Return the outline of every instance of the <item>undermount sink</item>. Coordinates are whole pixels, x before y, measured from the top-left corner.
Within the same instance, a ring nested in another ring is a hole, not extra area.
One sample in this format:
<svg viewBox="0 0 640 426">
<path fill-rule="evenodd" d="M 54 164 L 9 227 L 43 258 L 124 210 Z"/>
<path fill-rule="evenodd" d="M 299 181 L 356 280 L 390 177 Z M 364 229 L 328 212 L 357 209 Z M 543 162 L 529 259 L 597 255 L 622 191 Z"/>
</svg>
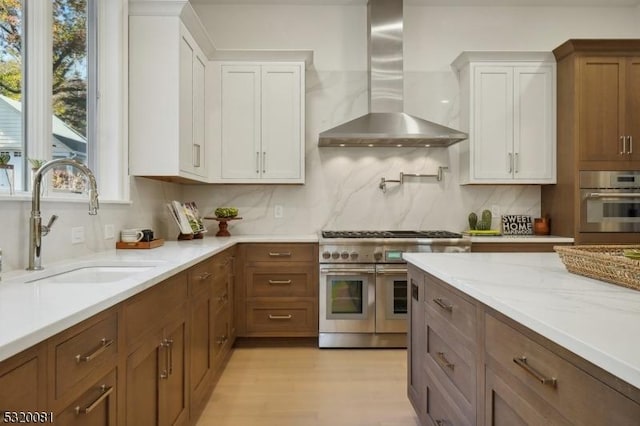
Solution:
<svg viewBox="0 0 640 426">
<path fill-rule="evenodd" d="M 97 262 L 85 263 L 81 265 L 73 265 L 61 270 L 52 269 L 51 271 L 43 271 L 36 276 L 25 281 L 25 283 L 36 283 L 40 284 L 51 283 L 86 283 L 91 284 L 115 282 L 131 277 L 133 275 L 147 271 L 156 267 L 164 262 L 151 261 L 145 262 L 119 262 Z"/>
</svg>

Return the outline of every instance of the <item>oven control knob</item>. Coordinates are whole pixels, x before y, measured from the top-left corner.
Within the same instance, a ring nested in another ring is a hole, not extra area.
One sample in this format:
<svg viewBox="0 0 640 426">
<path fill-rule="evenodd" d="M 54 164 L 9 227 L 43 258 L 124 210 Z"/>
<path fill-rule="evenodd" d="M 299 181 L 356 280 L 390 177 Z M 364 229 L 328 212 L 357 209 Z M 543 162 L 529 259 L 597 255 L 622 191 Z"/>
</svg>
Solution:
<svg viewBox="0 0 640 426">
<path fill-rule="evenodd" d="M 351 251 L 350 256 L 352 260 L 357 260 L 358 258 L 358 253 L 356 252 L 352 252 Z"/>
<path fill-rule="evenodd" d="M 334 259 L 338 259 L 340 257 L 340 253 L 336 251 L 331 253 L 331 257 Z"/>
<path fill-rule="evenodd" d="M 382 260 L 383 254 L 382 252 L 374 252 L 374 258 L 377 262 L 378 261 Z"/>
<path fill-rule="evenodd" d="M 324 251 L 322 254 L 322 258 L 325 259 L 329 259 L 331 257 L 331 253 L 328 251 Z"/>
<path fill-rule="evenodd" d="M 343 251 L 342 253 L 341 251 L 340 257 L 343 259 L 348 259 L 349 257 L 349 253 L 347 251 Z"/>
</svg>

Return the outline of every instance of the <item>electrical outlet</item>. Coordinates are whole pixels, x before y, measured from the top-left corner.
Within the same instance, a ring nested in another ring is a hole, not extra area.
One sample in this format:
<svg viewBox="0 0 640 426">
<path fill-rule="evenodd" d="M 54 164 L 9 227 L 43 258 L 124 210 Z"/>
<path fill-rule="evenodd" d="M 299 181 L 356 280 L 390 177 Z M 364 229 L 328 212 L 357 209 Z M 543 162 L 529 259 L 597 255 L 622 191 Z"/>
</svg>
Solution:
<svg viewBox="0 0 640 426">
<path fill-rule="evenodd" d="M 274 208 L 274 218 L 283 218 L 284 213 L 283 210 L 283 206 L 281 205 L 275 205 Z"/>
<path fill-rule="evenodd" d="M 76 244 L 83 243 L 85 240 L 84 226 L 79 226 L 81 227 L 75 227 L 71 228 L 71 242 L 72 244 Z"/>
<path fill-rule="evenodd" d="M 498 218 L 501 216 L 501 210 L 499 205 L 492 205 L 491 208 L 491 212 L 493 217 Z"/>
<path fill-rule="evenodd" d="M 114 224 L 106 224 L 104 228 L 104 239 L 113 239 L 115 236 Z"/>
</svg>

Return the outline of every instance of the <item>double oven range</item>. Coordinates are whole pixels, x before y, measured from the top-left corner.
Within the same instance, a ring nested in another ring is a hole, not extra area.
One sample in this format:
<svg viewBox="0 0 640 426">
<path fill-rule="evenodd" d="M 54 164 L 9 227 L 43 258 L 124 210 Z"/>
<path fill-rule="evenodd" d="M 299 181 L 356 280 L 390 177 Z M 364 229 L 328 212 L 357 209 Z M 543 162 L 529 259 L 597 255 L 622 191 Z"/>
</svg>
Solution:
<svg viewBox="0 0 640 426">
<path fill-rule="evenodd" d="M 459 234 L 446 231 L 322 231 L 319 249 L 320 276 L 319 291 L 319 348 L 364 347 L 406 347 L 408 293 L 407 288 L 407 266 L 401 255 L 405 252 L 470 252 L 471 242 Z"/>
</svg>

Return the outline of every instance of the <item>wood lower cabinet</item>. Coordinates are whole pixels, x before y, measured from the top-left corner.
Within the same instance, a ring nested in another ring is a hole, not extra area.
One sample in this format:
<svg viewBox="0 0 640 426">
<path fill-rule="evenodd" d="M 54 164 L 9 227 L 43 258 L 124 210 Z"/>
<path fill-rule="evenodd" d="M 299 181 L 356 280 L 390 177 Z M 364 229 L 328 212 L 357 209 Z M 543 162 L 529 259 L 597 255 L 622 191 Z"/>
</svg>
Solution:
<svg viewBox="0 0 640 426">
<path fill-rule="evenodd" d="M 242 244 L 239 250 L 243 265 L 236 307 L 238 311 L 236 323 L 239 335 L 245 337 L 314 337 L 318 335 L 318 253 L 317 244 L 268 244 Z"/>
<path fill-rule="evenodd" d="M 410 318 L 408 366 L 408 395 L 421 421 L 425 425 L 558 425 L 637 425 L 640 418 L 640 390 L 631 387 L 610 374 L 448 285 L 444 282 L 409 265 L 409 274 L 412 294 L 424 283 L 423 315 L 419 308 L 420 298 L 413 298 L 409 312 Z M 424 369 L 421 376 L 417 369 L 420 365 Z"/>
<path fill-rule="evenodd" d="M 559 356 L 549 347 L 518 331 L 508 322 L 487 314 L 485 318 L 485 336 L 487 360 L 487 367 L 493 370 L 493 374 L 508 386 L 511 392 L 523 398 L 538 415 L 543 417 L 551 424 L 594 424 L 637 425 L 640 418 L 640 405 L 605 384 L 581 369 L 569 359 Z M 510 405 L 512 412 L 517 413 L 526 420 L 530 418 L 526 406 L 515 400 L 509 403 L 507 399 L 504 403 Z M 492 419 L 492 412 L 487 412 L 488 420 Z"/>
<path fill-rule="evenodd" d="M 74 426 L 115 426 L 118 424 L 117 417 L 117 398 L 118 390 L 116 369 L 93 384 L 80 396 L 67 407 L 55 416 L 55 423 L 63 425 Z"/>
<path fill-rule="evenodd" d="M 16 411 L 46 413 L 60 425 L 120 425 L 151 426 L 195 424 L 230 356 L 235 337 L 234 305 L 235 295 L 235 246 L 165 280 L 109 309 L 99 313 L 0 363 L 0 413 Z"/>
<path fill-rule="evenodd" d="M 181 273 L 150 289 L 135 297 L 125 305 L 124 310 L 128 335 L 126 337 L 131 344 L 127 346 L 128 354 L 126 362 L 126 423 L 134 425 L 179 425 L 187 423 L 189 410 L 188 406 L 186 353 L 187 335 L 187 299 L 188 281 L 187 274 Z M 143 321 L 145 324 L 129 324 L 129 321 Z M 166 303 L 172 298 L 172 303 Z"/>
<path fill-rule="evenodd" d="M 0 363 L 0 415 L 5 412 L 43 410 L 47 407 L 46 402 L 46 344 L 43 343 L 22 352 Z"/>
<path fill-rule="evenodd" d="M 422 424 L 426 422 L 425 416 L 426 412 L 426 398 L 425 394 L 426 390 L 423 362 L 425 349 L 424 314 L 424 274 L 412 265 L 408 265 L 409 293 L 408 315 L 409 321 L 407 333 L 407 387 L 408 397 Z"/>
</svg>

